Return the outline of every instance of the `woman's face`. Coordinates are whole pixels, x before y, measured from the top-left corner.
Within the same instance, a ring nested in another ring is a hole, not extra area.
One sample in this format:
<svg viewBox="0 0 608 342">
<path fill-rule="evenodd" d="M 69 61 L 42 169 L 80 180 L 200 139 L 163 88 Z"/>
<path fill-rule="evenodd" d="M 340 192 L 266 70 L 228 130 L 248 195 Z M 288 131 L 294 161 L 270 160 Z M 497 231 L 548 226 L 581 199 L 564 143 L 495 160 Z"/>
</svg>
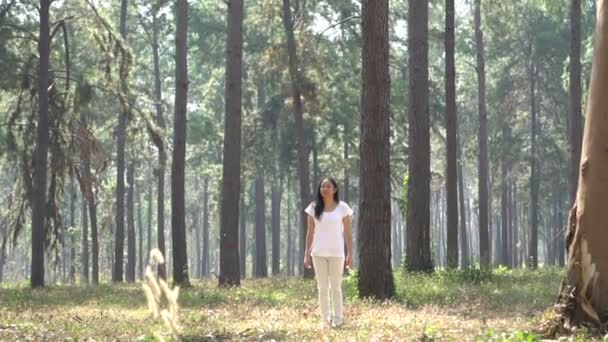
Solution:
<svg viewBox="0 0 608 342">
<path fill-rule="evenodd" d="M 320 190 L 321 196 L 325 198 L 333 198 L 335 191 L 336 193 L 336 189 L 333 185 L 329 180 L 325 180 L 321 183 Z"/>
</svg>

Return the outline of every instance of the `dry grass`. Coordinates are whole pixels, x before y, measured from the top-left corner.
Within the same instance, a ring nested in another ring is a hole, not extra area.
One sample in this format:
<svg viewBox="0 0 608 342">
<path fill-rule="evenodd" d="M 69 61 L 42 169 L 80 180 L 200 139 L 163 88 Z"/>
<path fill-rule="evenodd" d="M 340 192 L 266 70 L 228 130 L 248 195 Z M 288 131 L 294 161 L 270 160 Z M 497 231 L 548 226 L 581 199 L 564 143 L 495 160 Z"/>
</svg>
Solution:
<svg viewBox="0 0 608 342">
<path fill-rule="evenodd" d="M 462 272 L 439 272 L 433 276 L 396 274 L 397 297 L 394 301 L 381 303 L 373 301 L 356 299 L 355 277 L 345 279 L 346 311 L 346 323 L 341 329 L 320 330 L 314 282 L 295 278 L 289 279 L 281 278 L 257 280 L 245 280 L 239 289 L 219 289 L 215 281 L 194 282 L 192 289 L 181 289 L 179 300 L 179 319 L 181 327 L 181 338 L 185 341 L 226 340 L 240 340 L 251 341 L 266 340 L 389 341 L 432 340 L 534 341 L 539 338 L 527 332 L 537 328 L 544 312 L 555 300 L 562 271 L 553 269 L 535 272 L 499 270 L 491 276 L 466 274 Z M 127 285 L 103 285 L 96 287 L 67 286 L 36 290 L 16 285 L 0 288 L 0 340 L 65 340 L 154 340 L 153 333 L 160 331 L 166 340 L 171 340 L 171 333 L 159 320 L 154 320 L 149 310 L 140 284 Z"/>
</svg>

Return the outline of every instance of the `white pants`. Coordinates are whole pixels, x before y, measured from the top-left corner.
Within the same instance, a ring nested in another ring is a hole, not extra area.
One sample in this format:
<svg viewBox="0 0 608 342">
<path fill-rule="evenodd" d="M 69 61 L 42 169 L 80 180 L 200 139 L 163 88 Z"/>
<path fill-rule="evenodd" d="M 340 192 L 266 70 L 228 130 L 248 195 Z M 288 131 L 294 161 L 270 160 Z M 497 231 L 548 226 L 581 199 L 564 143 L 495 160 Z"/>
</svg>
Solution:
<svg viewBox="0 0 608 342">
<path fill-rule="evenodd" d="M 334 323 L 341 324 L 343 320 L 343 301 L 341 284 L 344 264 L 344 257 L 332 257 L 312 256 L 318 288 L 321 317 L 324 323 L 328 324 L 333 321 Z M 331 292 L 331 301 L 333 305 L 333 316 L 330 312 L 330 290 Z"/>
</svg>

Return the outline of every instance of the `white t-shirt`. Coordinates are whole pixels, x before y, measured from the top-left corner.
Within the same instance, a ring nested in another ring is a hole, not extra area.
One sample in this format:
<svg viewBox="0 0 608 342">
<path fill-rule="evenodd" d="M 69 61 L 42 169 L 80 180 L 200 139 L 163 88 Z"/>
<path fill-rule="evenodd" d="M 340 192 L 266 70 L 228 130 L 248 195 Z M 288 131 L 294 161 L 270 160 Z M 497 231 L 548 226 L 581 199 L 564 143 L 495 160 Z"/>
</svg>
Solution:
<svg viewBox="0 0 608 342">
<path fill-rule="evenodd" d="M 311 203 L 305 210 L 307 214 L 314 218 L 315 225 L 311 252 L 311 256 L 340 257 L 344 258 L 344 233 L 343 218 L 352 215 L 353 211 L 347 203 L 340 201 L 334 210 L 329 212 L 324 211 L 318 220 L 315 216 L 315 202 Z"/>
</svg>

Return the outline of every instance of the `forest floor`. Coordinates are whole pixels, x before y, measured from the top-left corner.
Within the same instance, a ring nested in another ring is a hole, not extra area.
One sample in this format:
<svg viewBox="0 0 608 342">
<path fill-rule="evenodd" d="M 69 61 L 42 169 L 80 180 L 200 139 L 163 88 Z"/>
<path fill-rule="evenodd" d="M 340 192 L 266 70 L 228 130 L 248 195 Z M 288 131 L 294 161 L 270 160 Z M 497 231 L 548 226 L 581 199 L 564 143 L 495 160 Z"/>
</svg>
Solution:
<svg viewBox="0 0 608 342">
<path fill-rule="evenodd" d="M 179 321 L 182 341 L 233 340 L 256 341 L 262 340 L 393 341 L 425 340 L 482 341 L 538 341 L 535 331 L 555 301 L 563 271 L 555 268 L 542 268 L 538 271 L 512 270 L 501 268 L 489 273 L 477 271 L 439 271 L 432 275 L 395 273 L 396 299 L 385 302 L 357 299 L 356 278 L 351 275 L 344 278 L 345 312 L 345 325 L 337 329 L 322 330 L 319 323 L 315 282 L 298 278 L 245 279 L 239 288 L 219 289 L 216 281 L 194 281 L 191 288 L 181 290 L 179 296 Z M 73 286 L 56 286 L 32 291 L 25 285 L 1 285 L 0 290 L 0 340 L 134 340 L 153 341 L 155 333 L 171 341 L 171 333 L 160 320 L 152 318 L 140 283 L 129 285 L 116 285 L 104 284 L 97 287 Z"/>
</svg>

